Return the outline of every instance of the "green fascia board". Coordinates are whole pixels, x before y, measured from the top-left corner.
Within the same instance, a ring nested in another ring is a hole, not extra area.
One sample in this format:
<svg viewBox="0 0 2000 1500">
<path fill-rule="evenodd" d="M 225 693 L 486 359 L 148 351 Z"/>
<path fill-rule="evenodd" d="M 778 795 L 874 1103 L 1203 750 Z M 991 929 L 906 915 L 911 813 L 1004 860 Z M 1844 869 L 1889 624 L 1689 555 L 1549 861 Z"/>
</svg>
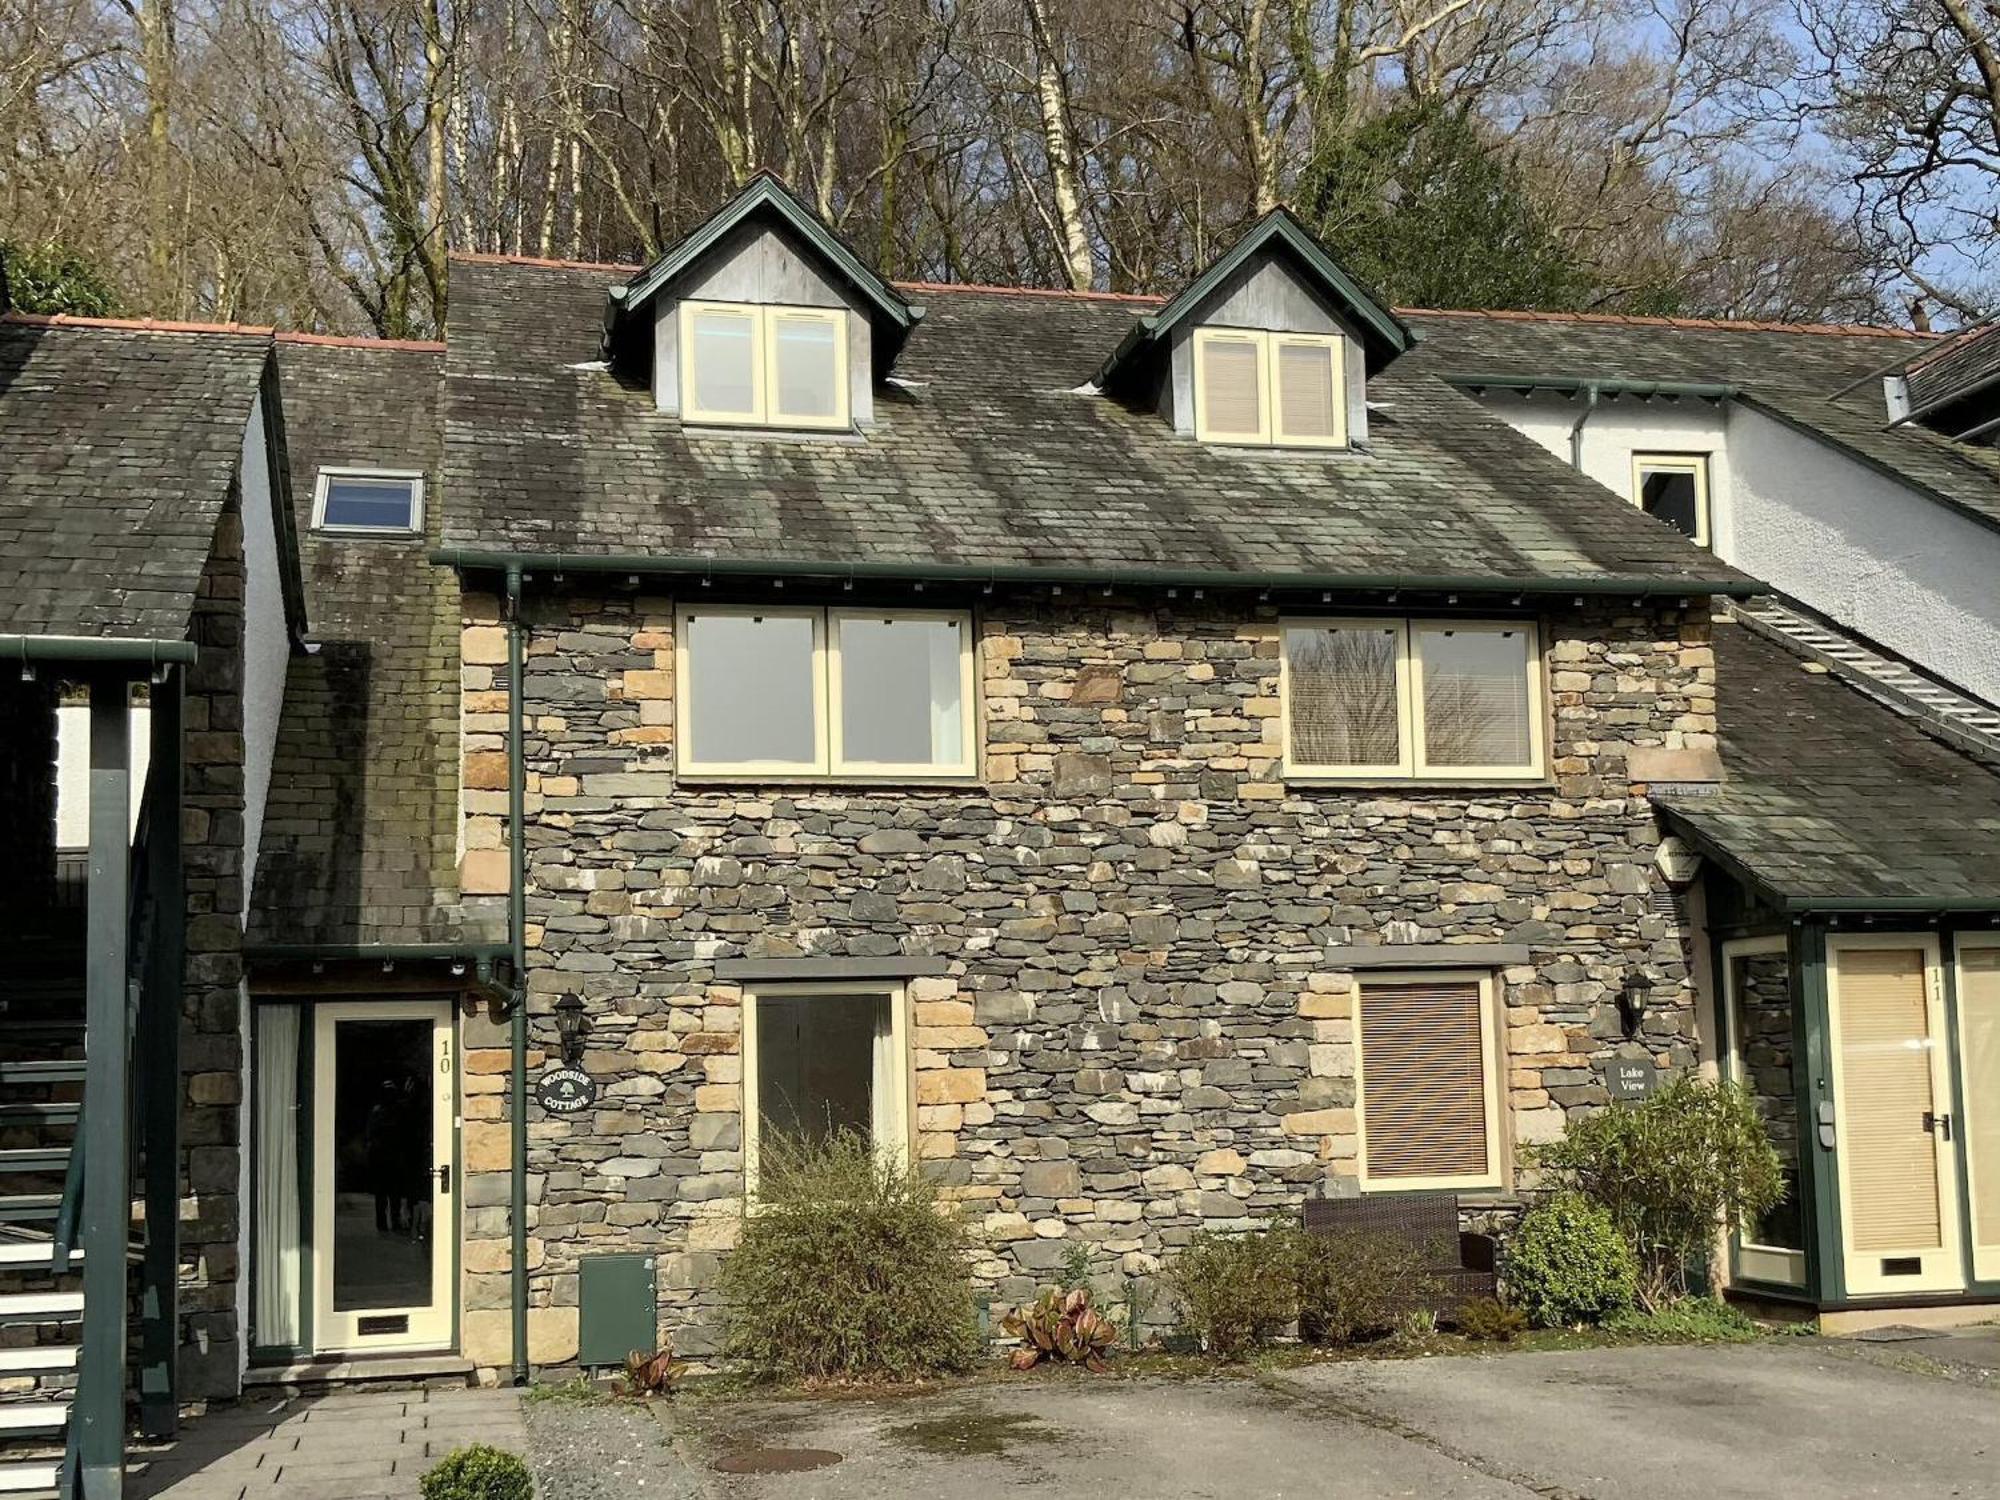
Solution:
<svg viewBox="0 0 2000 1500">
<path fill-rule="evenodd" d="M 192 664 L 199 658 L 196 643 L 183 639 L 169 639 L 18 634 L 0 634 L 0 661 L 58 661 L 118 663 L 138 668 L 174 664 Z"/>
<path fill-rule="evenodd" d="M 1562 374 L 1529 374 L 1473 372 L 1444 372 L 1442 378 L 1451 385 L 1475 391 L 1487 389 L 1511 390 L 1524 392 L 1543 391 L 1559 394 L 1583 394 L 1593 391 L 1604 397 L 1632 396 L 1637 398 L 1694 399 L 1721 402 L 1738 398 L 1737 387 L 1724 383 L 1622 379 Z"/>
<path fill-rule="evenodd" d="M 923 316 L 923 309 L 904 298 L 855 256 L 842 240 L 792 196 L 774 176 L 759 173 L 738 195 L 610 295 L 619 315 L 635 312 L 735 227 L 758 211 L 771 210 L 819 253 L 899 332 L 906 333 Z"/>
<path fill-rule="evenodd" d="M 1091 565 L 986 565 L 912 562 L 860 562 L 639 554 L 540 553 L 445 547 L 430 554 L 432 563 L 465 571 L 565 571 L 659 576 L 811 579 L 835 582 L 873 580 L 951 583 L 1241 590 L 1397 591 L 1548 596 L 1701 597 L 1753 598 L 1770 592 L 1770 585 L 1748 578 L 1685 578 L 1600 575 L 1512 579 L 1503 576 L 1355 574 L 1213 570 Z"/>
<path fill-rule="evenodd" d="M 1165 337 L 1252 256 L 1275 242 L 1293 253 L 1319 285 L 1319 289 L 1351 314 L 1363 333 L 1369 356 L 1368 367 L 1373 372 L 1417 343 L 1419 334 L 1367 288 L 1345 271 L 1292 214 L 1282 206 L 1266 214 L 1181 291 L 1158 310 L 1140 318 L 1098 372 L 1097 383 L 1103 387 L 1140 349 Z"/>
</svg>

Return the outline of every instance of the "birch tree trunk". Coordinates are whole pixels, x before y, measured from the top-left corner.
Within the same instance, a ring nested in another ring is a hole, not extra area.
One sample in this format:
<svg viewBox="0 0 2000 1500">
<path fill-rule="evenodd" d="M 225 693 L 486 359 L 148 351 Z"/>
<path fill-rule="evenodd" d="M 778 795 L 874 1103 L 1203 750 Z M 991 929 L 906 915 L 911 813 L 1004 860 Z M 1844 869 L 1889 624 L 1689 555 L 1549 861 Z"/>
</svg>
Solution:
<svg viewBox="0 0 2000 1500">
<path fill-rule="evenodd" d="M 1094 285 L 1095 267 L 1085 215 L 1080 163 L 1061 66 L 1049 21 L 1047 0 L 1024 0 L 1035 59 L 1037 97 L 1059 241 L 1058 250 L 1068 283 L 1073 290 L 1088 290 Z"/>
</svg>

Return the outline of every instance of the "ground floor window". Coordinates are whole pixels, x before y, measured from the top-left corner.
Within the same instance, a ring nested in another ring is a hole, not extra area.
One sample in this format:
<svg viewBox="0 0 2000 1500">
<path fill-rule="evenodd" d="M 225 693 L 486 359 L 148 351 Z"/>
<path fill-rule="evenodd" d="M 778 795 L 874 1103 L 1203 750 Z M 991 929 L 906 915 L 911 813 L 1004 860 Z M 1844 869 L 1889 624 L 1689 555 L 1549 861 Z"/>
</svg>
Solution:
<svg viewBox="0 0 2000 1500">
<path fill-rule="evenodd" d="M 821 1141 L 844 1130 L 868 1137 L 880 1149 L 907 1153 L 911 1078 L 905 993 L 900 986 L 767 987 L 746 995 L 744 1053 L 744 1148 L 748 1191 L 753 1192 L 762 1153 L 774 1140 Z"/>
<path fill-rule="evenodd" d="M 1493 977 L 1487 973 L 1465 972 L 1370 978 L 1362 982 L 1356 1016 L 1356 1066 L 1362 1186 L 1365 1190 L 1498 1188 L 1503 1176 Z"/>
</svg>

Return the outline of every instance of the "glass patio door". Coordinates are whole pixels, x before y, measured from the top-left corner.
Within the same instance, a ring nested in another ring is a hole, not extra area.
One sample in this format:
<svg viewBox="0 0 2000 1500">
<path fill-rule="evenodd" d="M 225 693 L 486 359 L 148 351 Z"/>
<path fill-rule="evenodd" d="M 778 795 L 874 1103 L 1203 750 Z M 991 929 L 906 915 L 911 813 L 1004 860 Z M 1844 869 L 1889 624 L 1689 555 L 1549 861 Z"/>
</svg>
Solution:
<svg viewBox="0 0 2000 1500">
<path fill-rule="evenodd" d="M 325 1352 L 447 1347 L 452 1337 L 451 1275 L 456 1181 L 451 1010 L 444 1002 L 366 1002 L 317 1005 L 315 1009 L 313 1220 L 314 1344 Z"/>
<path fill-rule="evenodd" d="M 1963 1288 L 1952 1093 L 1938 946 L 1931 936 L 1834 938 L 1828 942 L 1829 1033 L 1836 1110 L 1844 1269 L 1847 1289 L 1857 1295 L 1949 1291 Z"/>
</svg>

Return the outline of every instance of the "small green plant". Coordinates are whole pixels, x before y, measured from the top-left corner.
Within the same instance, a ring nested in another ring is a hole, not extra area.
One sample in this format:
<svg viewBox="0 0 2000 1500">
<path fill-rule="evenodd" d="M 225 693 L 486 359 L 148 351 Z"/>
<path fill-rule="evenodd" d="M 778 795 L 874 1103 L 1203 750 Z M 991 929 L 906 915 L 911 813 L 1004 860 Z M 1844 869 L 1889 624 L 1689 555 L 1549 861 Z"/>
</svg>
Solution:
<svg viewBox="0 0 2000 1500">
<path fill-rule="evenodd" d="M 1689 1296 L 1650 1312 L 1629 1310 L 1606 1320 L 1606 1330 L 1621 1336 L 1650 1343 L 1730 1343 L 1751 1342 L 1763 1336 L 1763 1332 L 1750 1317 L 1724 1303 L 1709 1297 Z"/>
<path fill-rule="evenodd" d="M 1638 1270 L 1633 1251 L 1605 1208 L 1574 1192 L 1557 1194 L 1530 1209 L 1507 1244 L 1505 1275 L 1510 1300 L 1537 1326 L 1562 1327 L 1599 1322 L 1631 1305 L 1635 1294 Z"/>
<path fill-rule="evenodd" d="M 534 1484 L 526 1464 L 517 1455 L 481 1443 L 453 1450 L 423 1474 L 419 1483 L 423 1500 L 532 1500 Z"/>
<path fill-rule="evenodd" d="M 921 1169 L 876 1151 L 869 1139 L 852 1132 L 838 1132 L 819 1141 L 767 1137 L 760 1152 L 757 1209 L 744 1215 L 739 1245 L 724 1261 L 720 1281 L 728 1309 L 729 1352 L 758 1374 L 810 1382 L 873 1377 L 911 1379 L 970 1367 L 980 1351 L 965 1227 Z"/>
<path fill-rule="evenodd" d="M 1382 1232 L 1350 1229 L 1323 1233 L 1292 1232 L 1291 1241 L 1302 1337 L 1317 1344 L 1344 1346 L 1404 1330 L 1412 1314 L 1429 1314 L 1435 1329 L 1435 1280 L 1426 1267 L 1436 1259 L 1405 1238 Z"/>
<path fill-rule="evenodd" d="M 1161 1277 L 1180 1305 L 1184 1323 L 1206 1352 L 1226 1360 L 1238 1360 L 1298 1318 L 1296 1229 L 1276 1224 L 1237 1234 L 1198 1233 L 1188 1245 L 1166 1263 Z"/>
<path fill-rule="evenodd" d="M 1782 1167 L 1751 1095 L 1738 1085 L 1710 1083 L 1684 1075 L 1637 1105 L 1605 1109 L 1572 1124 L 1563 1138 L 1536 1151 L 1534 1161 L 1561 1182 L 1603 1205 L 1636 1254 L 1639 1263 L 1638 1300 L 1646 1309 L 1658 1309 L 1686 1295 L 1688 1266 L 1707 1263 L 1719 1226 L 1753 1223 L 1783 1195 Z"/>
<path fill-rule="evenodd" d="M 1455 1323 L 1460 1333 L 1469 1340 L 1477 1342 L 1510 1343 L 1528 1329 L 1528 1316 L 1519 1308 L 1504 1303 L 1493 1297 L 1472 1298 L 1459 1307 L 1455 1315 Z"/>
<path fill-rule="evenodd" d="M 670 1342 L 651 1354 L 636 1349 L 628 1354 L 624 1373 L 619 1386 L 619 1395 L 637 1398 L 671 1395 L 687 1366 L 675 1360 Z"/>
<path fill-rule="evenodd" d="M 1028 1371 L 1044 1359 L 1079 1364 L 1096 1373 L 1107 1369 L 1106 1357 L 1120 1335 L 1114 1323 L 1091 1307 L 1089 1289 L 1080 1286 L 1064 1292 L 1054 1287 L 1045 1288 L 1034 1303 L 1010 1312 L 999 1325 L 1005 1333 L 1022 1341 L 1022 1347 L 1010 1354 L 1010 1366 L 1017 1371 Z"/>
</svg>

